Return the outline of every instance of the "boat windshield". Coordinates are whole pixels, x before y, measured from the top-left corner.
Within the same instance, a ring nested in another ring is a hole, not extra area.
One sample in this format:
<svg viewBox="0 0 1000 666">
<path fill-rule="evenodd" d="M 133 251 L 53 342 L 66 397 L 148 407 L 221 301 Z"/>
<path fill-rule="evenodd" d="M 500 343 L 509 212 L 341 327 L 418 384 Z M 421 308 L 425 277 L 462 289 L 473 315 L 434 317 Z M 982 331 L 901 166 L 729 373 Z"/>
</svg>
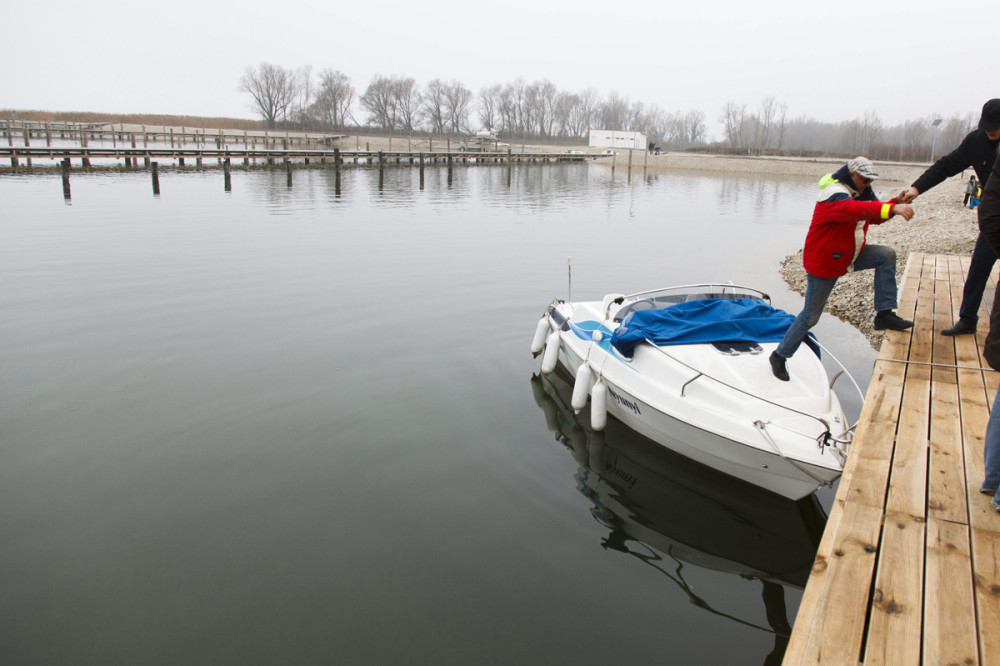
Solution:
<svg viewBox="0 0 1000 666">
<path fill-rule="evenodd" d="M 659 294 L 626 303 L 622 309 L 614 316 L 613 321 L 620 321 L 631 312 L 636 311 L 663 309 L 681 303 L 706 299 L 727 299 L 731 300 L 742 299 L 760 300 L 761 296 L 759 293 L 741 293 L 727 292 L 676 293 L 664 294 Z"/>
</svg>

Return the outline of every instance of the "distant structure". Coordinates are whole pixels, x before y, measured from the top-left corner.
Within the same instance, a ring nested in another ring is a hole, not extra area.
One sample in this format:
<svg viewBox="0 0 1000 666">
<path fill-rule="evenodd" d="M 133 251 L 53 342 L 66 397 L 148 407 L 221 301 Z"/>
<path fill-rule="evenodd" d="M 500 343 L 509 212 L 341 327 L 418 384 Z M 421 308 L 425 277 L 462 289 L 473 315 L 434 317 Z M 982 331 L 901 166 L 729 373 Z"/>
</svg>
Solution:
<svg viewBox="0 0 1000 666">
<path fill-rule="evenodd" d="M 589 129 L 589 146 L 603 148 L 631 149 L 646 150 L 648 145 L 648 140 L 646 135 L 640 132 L 636 131 L 608 130 L 604 129 Z"/>
</svg>

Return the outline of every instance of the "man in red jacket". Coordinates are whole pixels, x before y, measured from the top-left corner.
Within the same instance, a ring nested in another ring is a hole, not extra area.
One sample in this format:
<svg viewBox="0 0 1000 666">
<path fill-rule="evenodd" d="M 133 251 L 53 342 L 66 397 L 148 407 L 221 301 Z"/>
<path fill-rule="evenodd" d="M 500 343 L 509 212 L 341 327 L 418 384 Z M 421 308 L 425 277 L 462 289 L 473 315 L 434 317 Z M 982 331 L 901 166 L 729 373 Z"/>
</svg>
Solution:
<svg viewBox="0 0 1000 666">
<path fill-rule="evenodd" d="M 790 380 L 785 361 L 792 357 L 812 326 L 818 321 L 837 279 L 849 271 L 874 269 L 875 330 L 905 330 L 913 326 L 913 322 L 901 318 L 893 312 L 897 305 L 897 287 L 895 278 L 896 254 L 892 247 L 866 244 L 866 235 L 870 223 L 879 224 L 898 214 L 908 221 L 915 215 L 912 206 L 893 199 L 887 202 L 878 201 L 870 185 L 878 175 L 871 161 L 864 157 L 856 157 L 832 175 L 828 174 L 819 182 L 820 192 L 804 247 L 803 261 L 807 274 L 807 284 L 804 307 L 770 357 L 773 374 L 782 381 Z"/>
</svg>

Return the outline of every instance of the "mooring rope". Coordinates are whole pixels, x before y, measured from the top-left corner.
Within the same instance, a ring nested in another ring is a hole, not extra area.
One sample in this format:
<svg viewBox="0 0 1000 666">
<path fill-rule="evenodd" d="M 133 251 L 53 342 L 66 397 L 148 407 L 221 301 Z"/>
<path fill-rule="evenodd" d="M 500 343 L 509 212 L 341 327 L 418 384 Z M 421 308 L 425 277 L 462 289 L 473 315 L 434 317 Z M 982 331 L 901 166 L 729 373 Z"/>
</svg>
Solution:
<svg viewBox="0 0 1000 666">
<path fill-rule="evenodd" d="M 956 369 L 963 369 L 983 371 L 998 372 L 992 368 L 977 366 L 968 366 L 916 361 L 899 359 L 881 358 L 877 358 L 876 362 L 882 361 L 916 365 L 923 365 L 937 367 Z"/>
</svg>

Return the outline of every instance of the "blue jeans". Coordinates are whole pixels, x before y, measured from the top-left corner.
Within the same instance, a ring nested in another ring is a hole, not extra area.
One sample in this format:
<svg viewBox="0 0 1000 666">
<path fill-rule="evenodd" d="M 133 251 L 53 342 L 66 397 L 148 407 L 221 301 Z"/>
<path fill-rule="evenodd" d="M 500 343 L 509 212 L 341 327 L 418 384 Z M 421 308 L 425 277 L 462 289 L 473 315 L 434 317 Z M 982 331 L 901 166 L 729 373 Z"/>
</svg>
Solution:
<svg viewBox="0 0 1000 666">
<path fill-rule="evenodd" d="M 981 232 L 977 238 L 966 280 L 959 315 L 960 320 L 968 324 L 975 326 L 978 321 L 978 312 L 989 276 L 998 257 Z"/>
<path fill-rule="evenodd" d="M 807 285 L 803 309 L 789 328 L 776 350 L 777 355 L 787 359 L 793 355 L 810 330 L 818 321 L 833 288 L 838 278 L 822 278 L 807 273 Z M 866 245 L 859 254 L 854 263 L 854 270 L 874 269 L 874 305 L 876 311 L 891 310 L 897 308 L 897 288 L 895 276 L 896 262 L 896 254 L 894 248 L 888 246 Z"/>
<path fill-rule="evenodd" d="M 981 490 L 994 492 L 993 502 L 994 506 L 1000 505 L 1000 466 L 1000 392 L 998 392 L 994 402 L 988 423 L 984 443 L 985 478 Z"/>
</svg>

